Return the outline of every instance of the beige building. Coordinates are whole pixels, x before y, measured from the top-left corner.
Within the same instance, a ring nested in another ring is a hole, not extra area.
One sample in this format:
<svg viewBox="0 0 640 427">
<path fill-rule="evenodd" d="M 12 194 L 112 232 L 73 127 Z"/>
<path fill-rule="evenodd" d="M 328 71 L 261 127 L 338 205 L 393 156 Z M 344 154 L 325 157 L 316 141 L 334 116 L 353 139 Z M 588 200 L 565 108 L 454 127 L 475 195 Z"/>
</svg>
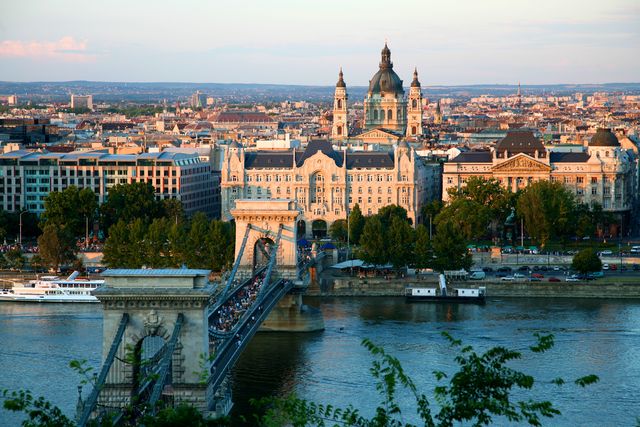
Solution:
<svg viewBox="0 0 640 427">
<path fill-rule="evenodd" d="M 634 205 L 637 189 L 635 156 L 626 149 L 622 147 L 617 138 L 609 129 L 599 129 L 585 148 L 578 152 L 556 152 L 549 150 L 528 130 L 511 131 L 490 151 L 466 152 L 459 155 L 444 165 L 443 180 L 443 200 L 448 200 L 448 189 L 462 187 L 468 178 L 474 176 L 497 179 L 506 187 L 515 192 L 526 187 L 529 183 L 541 180 L 550 180 L 562 182 L 566 187 L 574 192 L 578 201 L 591 205 L 598 203 L 606 211 L 618 214 L 623 218 L 628 218 Z"/>
<path fill-rule="evenodd" d="M 364 103 L 364 128 L 362 133 L 351 137 L 368 142 L 393 144 L 405 137 L 416 138 L 423 134 L 422 123 L 422 104 L 421 87 L 418 77 L 417 69 L 414 71 L 408 97 L 406 97 L 403 82 L 394 70 L 389 48 L 385 42 L 378 71 L 374 74 L 369 83 L 369 88 Z M 331 135 L 333 139 L 346 139 L 351 136 L 348 131 L 347 120 L 347 97 L 346 86 L 341 68 L 335 92 L 333 114 L 333 126 Z"/>
<path fill-rule="evenodd" d="M 333 221 L 345 218 L 357 203 L 365 215 L 376 214 L 381 207 L 394 204 L 404 207 L 414 223 L 421 221 L 420 210 L 426 202 L 440 197 L 440 165 L 424 162 L 406 142 L 401 142 L 394 150 L 377 152 L 363 151 L 334 150 L 330 141 L 310 141 L 305 150 L 292 149 L 288 150 L 254 151 L 246 150 L 236 142 L 232 143 L 226 151 L 222 168 L 222 219 L 232 219 L 231 213 L 237 199 L 294 199 L 302 212 L 298 224 L 299 236 L 324 236 Z"/>
</svg>

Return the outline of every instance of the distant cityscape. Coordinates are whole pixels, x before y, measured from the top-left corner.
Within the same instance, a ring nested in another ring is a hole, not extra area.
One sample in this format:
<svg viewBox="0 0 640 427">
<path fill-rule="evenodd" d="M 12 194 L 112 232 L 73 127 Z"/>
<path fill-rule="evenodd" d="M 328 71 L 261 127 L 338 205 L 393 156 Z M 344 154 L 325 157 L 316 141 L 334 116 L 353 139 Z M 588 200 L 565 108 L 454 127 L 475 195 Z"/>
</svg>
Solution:
<svg viewBox="0 0 640 427">
<path fill-rule="evenodd" d="M 637 217 L 631 214 L 638 206 L 638 149 L 640 129 L 640 84 L 516 86 L 423 87 L 416 69 L 409 89 L 394 71 L 390 50 L 385 44 L 378 69 L 366 89 L 347 86 L 348 76 L 340 70 L 336 88 L 268 85 L 208 85 L 161 83 L 1 83 L 0 91 L 15 94 L 0 96 L 2 112 L 0 119 L 0 208 L 10 212 L 27 211 L 42 214 L 46 195 L 72 185 L 93 190 L 102 204 L 113 185 L 140 182 L 153 184 L 158 199 L 181 199 L 187 214 L 203 210 L 208 216 L 228 220 L 237 199 L 290 198 L 296 200 L 303 210 L 300 233 L 324 235 L 332 223 L 347 216 L 357 203 L 366 216 L 391 203 L 405 208 L 414 224 L 425 222 L 421 212 L 426 203 L 448 199 L 449 190 L 461 188 L 470 177 L 494 178 L 514 192 L 538 180 L 560 181 L 574 193 L 579 202 L 602 207 L 613 214 L 627 234 L 637 232 Z"/>
</svg>

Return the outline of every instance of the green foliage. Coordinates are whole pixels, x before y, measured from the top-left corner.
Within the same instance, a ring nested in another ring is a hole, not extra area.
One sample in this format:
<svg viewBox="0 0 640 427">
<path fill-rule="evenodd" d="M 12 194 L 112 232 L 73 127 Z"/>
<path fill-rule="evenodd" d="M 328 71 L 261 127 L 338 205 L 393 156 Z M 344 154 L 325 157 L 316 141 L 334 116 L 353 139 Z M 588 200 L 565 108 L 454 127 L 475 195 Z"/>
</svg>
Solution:
<svg viewBox="0 0 640 427">
<path fill-rule="evenodd" d="M 472 258 L 467 249 L 467 243 L 461 230 L 456 227 L 452 221 L 445 221 L 438 225 L 433 241 L 434 258 L 433 262 L 433 266 L 437 271 L 465 269 L 469 269 L 472 264 Z"/>
<path fill-rule="evenodd" d="M 27 260 L 19 249 L 13 249 L 5 253 L 5 259 L 8 267 L 15 269 L 23 269 Z"/>
<path fill-rule="evenodd" d="M 411 220 L 408 218 L 406 209 L 396 205 L 392 204 L 380 208 L 377 214 L 382 222 L 382 223 L 385 228 L 389 227 L 392 223 L 394 218 L 398 218 L 407 223 L 411 225 Z"/>
<path fill-rule="evenodd" d="M 74 238 L 80 236 L 84 237 L 87 219 L 90 226 L 96 218 L 98 206 L 95 193 L 91 190 L 87 188 L 80 190 L 75 186 L 70 186 L 61 192 L 53 191 L 48 194 L 45 198 L 44 203 L 45 210 L 42 215 L 40 225 L 43 231 L 48 226 L 53 226 L 60 230 L 65 229 Z"/>
<path fill-rule="evenodd" d="M 386 234 L 388 245 L 388 256 L 389 260 L 396 269 L 406 266 L 414 257 L 414 251 L 415 231 L 407 221 L 398 216 L 394 216 Z"/>
<path fill-rule="evenodd" d="M 376 215 L 368 218 L 364 227 L 360 241 L 361 241 L 359 256 L 361 259 L 367 263 L 375 265 L 382 265 L 386 263 L 388 259 L 387 245 L 385 241 L 385 231 L 382 222 L 378 216 Z"/>
<path fill-rule="evenodd" d="M 0 242 L 10 238 L 18 240 L 19 234 L 20 212 L 8 212 L 0 209 Z M 22 237 L 25 239 L 36 237 L 40 234 L 40 230 L 38 226 L 38 218 L 36 214 L 28 211 L 22 211 Z"/>
<path fill-rule="evenodd" d="M 467 240 L 475 239 L 479 239 L 487 233 L 487 229 L 490 219 L 490 209 L 473 200 L 463 199 L 458 199 L 453 201 L 448 205 L 443 208 L 435 219 L 436 226 L 440 226 L 444 222 L 451 222 L 454 228 L 458 229 Z"/>
<path fill-rule="evenodd" d="M 111 231 L 105 243 L 104 252 L 104 262 L 111 267 L 128 268 L 139 268 L 143 266 L 154 268 L 177 268 L 184 264 L 192 268 L 212 269 L 217 272 L 232 265 L 234 253 L 235 233 L 230 223 L 216 220 L 209 221 L 203 213 L 196 213 L 189 223 L 177 223 L 169 217 L 155 218 L 148 227 L 140 217 L 129 224 L 122 220 L 111 227 Z"/>
<path fill-rule="evenodd" d="M 363 232 L 366 220 L 365 219 L 358 204 L 356 203 L 353 208 L 348 217 L 349 223 L 349 228 L 350 240 L 353 244 L 357 245 L 360 243 L 360 239 Z"/>
<path fill-rule="evenodd" d="M 592 272 L 600 271 L 602 268 L 602 263 L 599 257 L 594 250 L 590 248 L 586 248 L 577 253 L 574 257 L 572 261 L 572 268 L 580 273 L 584 274 Z"/>
<path fill-rule="evenodd" d="M 11 391 L 4 389 L 1 396 L 4 409 L 13 412 L 18 412 L 23 413 L 28 417 L 20 424 L 24 427 L 75 427 L 76 424 L 70 419 L 65 416 L 59 408 L 53 405 L 43 397 L 35 398 L 30 391 Z"/>
<path fill-rule="evenodd" d="M 428 225 L 431 217 L 431 222 L 438 215 L 444 206 L 443 202 L 440 200 L 433 200 L 433 201 L 423 206 L 421 210 L 421 213 L 424 224 Z"/>
<path fill-rule="evenodd" d="M 345 219 L 340 219 L 333 222 L 329 228 L 329 234 L 332 239 L 338 241 L 342 242 L 346 242 L 348 237 L 347 223 Z"/>
<path fill-rule="evenodd" d="M 76 249 L 75 240 L 69 229 L 63 226 L 55 225 L 52 221 L 44 227 L 43 233 L 38 239 L 39 254 L 43 264 L 56 270 L 62 265 L 72 263 L 76 258 Z"/>
<path fill-rule="evenodd" d="M 100 208 L 100 212 L 103 229 L 110 233 L 110 227 L 121 220 L 127 223 L 131 222 L 137 219 L 141 219 L 148 224 L 154 219 L 160 217 L 165 213 L 162 203 L 156 200 L 154 187 L 149 183 L 133 183 L 131 184 L 117 185 L 109 189 L 107 201 Z"/>
<path fill-rule="evenodd" d="M 525 226 L 529 234 L 544 246 L 552 239 L 562 236 L 571 236 L 575 234 L 575 221 L 576 205 L 575 196 L 559 182 L 548 181 L 544 180 L 530 184 L 519 197 L 517 204 L 517 214 L 524 219 Z"/>
<path fill-rule="evenodd" d="M 398 359 L 386 353 L 384 349 L 365 339 L 363 344 L 374 359 L 370 371 L 375 381 L 375 387 L 381 399 L 372 418 L 367 418 L 351 405 L 341 408 L 309 402 L 291 395 L 283 399 L 267 398 L 253 403 L 259 407 L 266 408 L 265 414 L 257 420 L 257 425 L 272 426 L 291 425 L 295 427 L 335 425 L 379 427 L 386 426 L 410 426 L 414 424 L 404 422 L 404 412 L 396 397 L 398 389 L 407 390 L 415 401 L 415 412 L 423 426 L 451 427 L 458 424 L 478 426 L 491 424 L 495 417 L 505 418 L 511 422 L 539 426 L 544 418 L 551 418 L 561 413 L 550 401 L 537 401 L 532 399 L 513 401 L 511 395 L 514 390 L 531 390 L 536 383 L 533 377 L 508 366 L 511 361 L 522 359 L 522 353 L 502 347 L 495 347 L 479 354 L 470 346 L 466 346 L 446 333 L 442 333 L 452 348 L 458 352 L 455 360 L 459 368 L 451 377 L 442 371 L 433 371 L 434 376 L 440 384 L 434 388 L 434 398 L 440 410 L 432 414 L 431 403 L 425 394 L 421 393 L 410 377 L 405 373 Z M 534 353 L 546 352 L 553 347 L 553 336 L 536 334 L 537 342 L 529 349 Z M 576 380 L 575 384 L 582 386 L 590 385 L 598 381 L 598 376 L 590 375 Z M 566 383 L 562 378 L 557 378 L 551 382 L 560 386 Z"/>
<path fill-rule="evenodd" d="M 424 224 L 420 224 L 416 227 L 415 236 L 414 254 L 413 259 L 415 267 L 420 268 L 425 268 L 430 267 L 433 259 L 433 250 L 428 228 Z"/>
</svg>

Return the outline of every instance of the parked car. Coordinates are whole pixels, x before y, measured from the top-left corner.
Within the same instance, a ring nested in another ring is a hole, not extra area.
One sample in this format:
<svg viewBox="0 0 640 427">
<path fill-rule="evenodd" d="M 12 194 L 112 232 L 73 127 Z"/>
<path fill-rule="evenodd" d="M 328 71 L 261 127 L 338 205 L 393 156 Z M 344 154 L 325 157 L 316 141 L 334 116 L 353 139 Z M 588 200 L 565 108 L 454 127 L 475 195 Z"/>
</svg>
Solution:
<svg viewBox="0 0 640 427">
<path fill-rule="evenodd" d="M 604 273 L 601 271 L 596 271 L 598 272 L 593 272 L 592 271 L 591 276 L 595 278 L 599 278 L 604 276 Z"/>
<path fill-rule="evenodd" d="M 541 266 L 540 269 L 540 271 L 546 271 L 544 272 L 548 271 L 548 267 L 546 266 Z"/>
<path fill-rule="evenodd" d="M 516 279 L 521 279 L 525 277 L 526 276 L 520 273 L 514 273 L 513 276 Z"/>
<path fill-rule="evenodd" d="M 634 272 L 635 271 L 640 271 L 640 264 L 633 264 L 632 268 Z"/>
<path fill-rule="evenodd" d="M 512 270 L 512 268 L 507 266 L 502 266 L 497 269 L 498 272 L 511 272 Z"/>
<path fill-rule="evenodd" d="M 493 268 L 489 267 L 483 267 L 483 269 L 482 269 L 485 273 L 489 272 L 493 272 L 494 271 Z"/>
<path fill-rule="evenodd" d="M 529 267 L 527 266 L 520 266 L 518 269 L 518 271 L 529 271 Z"/>
<path fill-rule="evenodd" d="M 537 282 L 541 281 L 541 278 L 537 277 L 533 277 L 533 275 L 529 280 L 532 282 Z"/>
<path fill-rule="evenodd" d="M 615 264 L 611 264 L 610 266 L 610 270 L 615 271 L 618 269 L 617 265 Z"/>
<path fill-rule="evenodd" d="M 613 254 L 614 253 L 610 250 L 604 250 L 600 252 L 599 251 L 599 256 L 609 256 Z"/>
<path fill-rule="evenodd" d="M 505 276 L 500 278 L 502 279 L 500 280 L 505 281 L 514 281 L 515 279 L 515 277 L 513 276 Z"/>
<path fill-rule="evenodd" d="M 541 279 L 545 277 L 542 274 L 538 273 L 534 273 L 530 276 L 533 278 Z"/>
<path fill-rule="evenodd" d="M 608 263 L 604 263 L 602 266 L 602 270 L 609 270 L 610 268 L 609 264 Z"/>
<path fill-rule="evenodd" d="M 580 280 L 578 276 L 576 275 L 571 275 L 573 276 L 568 276 L 566 279 L 567 282 L 579 282 Z"/>
<path fill-rule="evenodd" d="M 561 280 L 555 277 L 550 277 L 548 280 L 548 282 L 561 282 Z"/>
<path fill-rule="evenodd" d="M 472 271 L 469 276 L 469 279 L 476 280 L 480 280 L 485 279 L 486 275 L 486 273 L 482 271 Z"/>
<path fill-rule="evenodd" d="M 496 278 L 502 278 L 507 276 L 509 274 L 505 272 L 497 272 L 495 275 Z"/>
</svg>

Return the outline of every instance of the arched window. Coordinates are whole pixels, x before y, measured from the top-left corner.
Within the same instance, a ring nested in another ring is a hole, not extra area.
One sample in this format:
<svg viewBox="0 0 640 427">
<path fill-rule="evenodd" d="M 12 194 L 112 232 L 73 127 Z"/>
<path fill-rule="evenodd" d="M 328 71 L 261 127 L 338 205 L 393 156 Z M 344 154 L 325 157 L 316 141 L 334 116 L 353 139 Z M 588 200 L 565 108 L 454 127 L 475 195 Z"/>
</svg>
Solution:
<svg viewBox="0 0 640 427">
<path fill-rule="evenodd" d="M 342 101 L 343 100 L 339 99 L 337 101 L 337 109 L 342 109 Z"/>
<path fill-rule="evenodd" d="M 417 130 L 416 126 L 412 126 L 411 131 L 412 135 L 416 135 L 417 131 Z"/>
<path fill-rule="evenodd" d="M 384 122 L 385 118 L 385 111 L 383 110 L 381 110 L 381 120 L 383 120 Z"/>
<path fill-rule="evenodd" d="M 417 108 L 417 101 L 418 100 L 414 99 L 412 101 L 412 108 Z"/>
<path fill-rule="evenodd" d="M 338 135 L 342 135 L 342 126 L 338 126 L 337 129 L 337 133 Z"/>
<path fill-rule="evenodd" d="M 390 108 L 387 112 L 387 116 L 388 120 L 392 120 L 392 111 Z"/>
<path fill-rule="evenodd" d="M 373 116 L 374 120 L 378 120 L 378 110 L 374 110 L 373 112 Z"/>
</svg>

